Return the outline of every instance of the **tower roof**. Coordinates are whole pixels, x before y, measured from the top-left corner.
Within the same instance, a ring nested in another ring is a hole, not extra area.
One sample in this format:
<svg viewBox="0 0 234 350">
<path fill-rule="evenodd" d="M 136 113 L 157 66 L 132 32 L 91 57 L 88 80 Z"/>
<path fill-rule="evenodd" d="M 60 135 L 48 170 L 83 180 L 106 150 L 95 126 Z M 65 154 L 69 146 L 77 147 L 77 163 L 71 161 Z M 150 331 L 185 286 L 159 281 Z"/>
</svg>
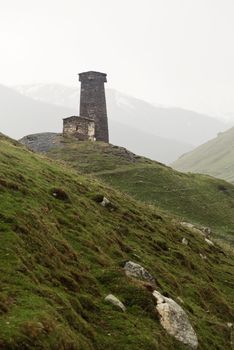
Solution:
<svg viewBox="0 0 234 350">
<path fill-rule="evenodd" d="M 78 120 L 76 121 L 82 120 L 86 120 L 91 122 L 95 122 L 93 118 L 81 116 L 72 116 L 68 117 L 62 119 L 65 121 L 72 120 Z"/>
<path fill-rule="evenodd" d="M 107 80 L 106 78 L 107 74 L 105 73 L 103 73 L 95 71 L 89 71 L 85 72 L 79 73 L 79 81 L 94 80 L 100 80 L 104 82 L 108 81 Z"/>
</svg>

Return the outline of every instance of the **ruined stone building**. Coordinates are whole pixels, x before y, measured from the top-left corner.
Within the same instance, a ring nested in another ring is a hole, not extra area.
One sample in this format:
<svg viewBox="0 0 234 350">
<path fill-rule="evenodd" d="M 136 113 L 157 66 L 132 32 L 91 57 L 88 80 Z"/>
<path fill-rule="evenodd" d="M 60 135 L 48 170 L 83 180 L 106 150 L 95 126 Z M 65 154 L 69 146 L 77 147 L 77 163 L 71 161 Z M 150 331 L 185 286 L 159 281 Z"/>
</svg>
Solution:
<svg viewBox="0 0 234 350">
<path fill-rule="evenodd" d="M 81 82 L 80 105 L 80 116 L 73 116 L 63 119 L 63 136 L 69 135 L 73 136 L 82 141 L 89 140 L 93 141 L 95 140 L 109 143 L 108 123 L 107 114 L 104 83 L 108 80 L 106 80 L 106 74 L 104 73 L 89 71 L 90 72 L 79 73 L 79 81 Z"/>
<path fill-rule="evenodd" d="M 69 135 L 73 136 L 77 138 L 81 141 L 87 141 L 85 140 L 94 141 L 95 139 L 95 123 L 93 119 L 79 116 L 70 116 L 72 117 L 64 118 L 63 121 L 63 134 L 65 135 Z"/>
</svg>

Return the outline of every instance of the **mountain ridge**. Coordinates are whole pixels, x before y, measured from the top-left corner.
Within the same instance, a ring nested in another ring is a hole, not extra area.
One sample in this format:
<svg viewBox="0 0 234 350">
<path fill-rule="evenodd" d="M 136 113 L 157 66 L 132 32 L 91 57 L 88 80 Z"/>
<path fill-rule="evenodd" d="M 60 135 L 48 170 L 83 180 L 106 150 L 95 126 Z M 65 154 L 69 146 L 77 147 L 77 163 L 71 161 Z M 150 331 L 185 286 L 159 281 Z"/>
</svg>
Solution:
<svg viewBox="0 0 234 350">
<path fill-rule="evenodd" d="M 176 161 L 172 163 L 172 167 L 178 170 L 188 172 L 202 173 L 211 175 L 216 177 L 221 178 L 227 181 L 234 182 L 234 128 L 232 128 L 220 134 L 216 138 L 211 140 L 195 149 L 190 152 L 183 155 Z"/>
</svg>

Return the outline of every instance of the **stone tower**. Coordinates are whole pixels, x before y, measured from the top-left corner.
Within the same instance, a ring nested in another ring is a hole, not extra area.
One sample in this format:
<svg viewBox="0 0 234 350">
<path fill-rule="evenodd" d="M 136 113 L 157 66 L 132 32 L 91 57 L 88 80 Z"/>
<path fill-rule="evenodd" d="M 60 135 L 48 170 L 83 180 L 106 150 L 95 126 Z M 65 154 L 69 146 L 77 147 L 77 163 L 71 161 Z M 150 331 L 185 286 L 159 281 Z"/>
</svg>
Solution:
<svg viewBox="0 0 234 350">
<path fill-rule="evenodd" d="M 102 141 L 108 143 L 109 141 L 108 125 L 106 103 L 104 83 L 107 81 L 105 72 L 103 73 L 92 71 L 81 73 L 79 75 L 79 80 L 81 83 L 80 106 L 80 116 L 85 116 L 85 117 L 93 119 L 95 123 L 95 137 L 97 141 Z"/>
</svg>

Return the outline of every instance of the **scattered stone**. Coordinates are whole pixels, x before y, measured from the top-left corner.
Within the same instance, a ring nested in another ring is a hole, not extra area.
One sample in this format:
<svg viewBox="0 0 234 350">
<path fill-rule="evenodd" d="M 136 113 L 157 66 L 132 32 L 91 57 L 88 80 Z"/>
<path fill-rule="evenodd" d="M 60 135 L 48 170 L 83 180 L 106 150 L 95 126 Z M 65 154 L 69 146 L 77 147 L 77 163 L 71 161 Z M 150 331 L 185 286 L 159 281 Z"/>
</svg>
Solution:
<svg viewBox="0 0 234 350">
<path fill-rule="evenodd" d="M 196 227 L 192 224 L 187 222 L 181 222 L 180 224 L 185 227 L 187 228 L 191 228 L 189 229 Z"/>
<path fill-rule="evenodd" d="M 188 245 L 188 240 L 185 238 L 182 239 L 182 244 L 187 245 Z"/>
<path fill-rule="evenodd" d="M 124 268 L 125 272 L 128 277 L 133 277 L 145 280 L 152 284 L 155 284 L 155 280 L 153 277 L 145 268 L 138 264 L 131 261 L 127 261 L 129 262 L 126 262 Z"/>
<path fill-rule="evenodd" d="M 178 296 L 177 299 L 180 303 L 184 304 L 184 302 L 182 298 Z"/>
<path fill-rule="evenodd" d="M 187 222 L 180 222 L 181 225 L 187 228 L 188 228 L 193 231 L 193 232 L 203 236 L 204 237 L 209 238 L 211 234 L 211 229 L 208 227 L 201 227 L 199 228 L 192 224 Z"/>
<path fill-rule="evenodd" d="M 122 310 L 124 312 L 126 311 L 126 307 L 124 305 L 118 298 L 111 294 L 110 294 L 105 297 L 105 301 L 109 302 L 116 306 Z"/>
<path fill-rule="evenodd" d="M 201 254 L 199 254 L 202 259 L 205 260 L 207 259 L 206 255 L 204 255 L 200 253 Z"/>
<path fill-rule="evenodd" d="M 203 236 L 205 236 L 204 232 L 196 227 L 196 226 L 190 223 L 184 222 L 179 223 L 183 226 L 183 227 L 188 228 L 193 231 L 193 232 Z"/>
<path fill-rule="evenodd" d="M 214 243 L 210 240 L 207 238 L 205 238 L 206 243 L 210 245 L 210 246 L 214 246 Z"/>
<path fill-rule="evenodd" d="M 93 196 L 93 200 L 110 211 L 114 211 L 118 209 L 116 205 L 115 205 L 107 198 L 101 194 L 95 194 L 97 195 Z"/>
<path fill-rule="evenodd" d="M 103 197 L 103 199 L 101 203 L 100 204 L 104 207 L 105 207 L 109 205 L 110 205 L 110 201 L 105 197 Z"/>
<path fill-rule="evenodd" d="M 203 237 L 205 237 L 205 235 L 203 231 L 195 227 L 191 230 L 196 234 L 201 235 Z"/>
<path fill-rule="evenodd" d="M 210 237 L 211 233 L 212 233 L 210 228 L 208 227 L 203 227 L 202 230 L 205 235 L 207 238 Z"/>
<path fill-rule="evenodd" d="M 160 316 L 160 322 L 163 327 L 169 334 L 173 336 L 178 340 L 187 345 L 192 349 L 197 349 L 198 345 L 198 340 L 195 332 L 192 326 L 189 321 L 188 317 L 184 310 L 175 301 L 170 298 L 165 297 L 158 292 L 154 290 L 153 295 L 157 301 L 156 309 Z"/>
</svg>

